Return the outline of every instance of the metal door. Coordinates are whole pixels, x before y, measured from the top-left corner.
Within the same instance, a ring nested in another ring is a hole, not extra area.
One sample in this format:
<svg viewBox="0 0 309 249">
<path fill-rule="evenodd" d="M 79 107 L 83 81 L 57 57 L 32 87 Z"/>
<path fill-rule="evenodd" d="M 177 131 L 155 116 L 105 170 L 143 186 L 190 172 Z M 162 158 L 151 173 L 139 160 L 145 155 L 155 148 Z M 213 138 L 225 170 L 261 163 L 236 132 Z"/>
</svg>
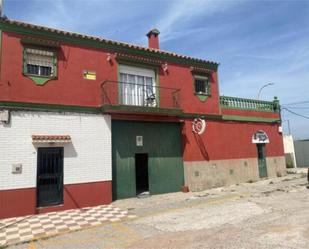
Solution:
<svg viewBox="0 0 309 249">
<path fill-rule="evenodd" d="M 259 175 L 260 179 L 261 178 L 267 177 L 267 167 L 266 163 L 265 148 L 265 144 L 257 144 L 258 161 Z"/>
<path fill-rule="evenodd" d="M 41 207 L 53 205 L 58 205 L 63 203 L 63 147 L 49 147 L 47 148 L 38 148 L 37 169 L 37 206 Z"/>
</svg>

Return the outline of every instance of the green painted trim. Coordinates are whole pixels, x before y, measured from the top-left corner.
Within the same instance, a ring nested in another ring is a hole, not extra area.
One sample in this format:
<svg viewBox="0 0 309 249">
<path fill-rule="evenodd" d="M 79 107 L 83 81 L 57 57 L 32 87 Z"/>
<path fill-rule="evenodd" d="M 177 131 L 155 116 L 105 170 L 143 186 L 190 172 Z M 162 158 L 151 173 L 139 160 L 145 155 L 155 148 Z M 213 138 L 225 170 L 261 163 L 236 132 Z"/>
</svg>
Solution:
<svg viewBox="0 0 309 249">
<path fill-rule="evenodd" d="M 54 79 L 52 78 L 41 76 L 35 76 L 27 75 L 27 77 L 34 81 L 36 84 L 37 85 L 42 86 L 47 82 L 50 80 Z"/>
<path fill-rule="evenodd" d="M 1 80 L 2 72 L 1 68 L 2 70 L 2 65 L 1 67 L 2 61 L 2 31 L 0 28 L 0 82 Z"/>
<path fill-rule="evenodd" d="M 223 115 L 222 118 L 223 120 L 230 121 L 236 121 L 253 122 L 258 122 L 275 123 L 280 123 L 280 119 L 271 118 L 257 117 L 242 116 L 232 115 Z"/>
<path fill-rule="evenodd" d="M 209 96 L 210 95 L 204 95 L 195 93 L 195 94 L 199 99 L 201 102 L 205 102 Z"/>
<path fill-rule="evenodd" d="M 207 120 L 239 121 L 244 122 L 252 122 L 275 123 L 280 123 L 280 119 L 244 116 L 228 115 L 203 114 L 199 113 L 185 113 L 180 109 L 174 109 L 151 107 L 130 106 L 120 105 L 105 105 L 102 107 L 94 107 L 78 106 L 66 105 L 52 104 L 32 103 L 22 102 L 0 101 L 0 107 L 15 110 L 24 110 L 47 111 L 66 111 L 98 114 L 102 113 L 116 112 L 118 111 L 131 113 L 152 114 L 175 116 L 182 118 L 186 118 L 190 119 L 195 118 L 204 118 Z"/>
<path fill-rule="evenodd" d="M 155 28 L 151 30 L 147 33 L 147 37 L 148 36 L 151 34 L 159 35 L 160 33 L 158 29 L 156 28 Z"/>
<path fill-rule="evenodd" d="M 128 45 L 119 43 L 120 44 L 111 44 L 112 42 L 107 41 L 103 41 L 93 38 L 86 37 L 82 35 L 74 34 L 74 36 L 68 32 L 67 34 L 61 33 L 52 32 L 48 30 L 41 29 L 33 27 L 24 27 L 15 23 L 5 23 L 4 21 L 0 21 L 0 29 L 5 31 L 14 32 L 25 35 L 29 35 L 42 36 L 48 38 L 79 45 L 105 49 L 114 51 L 115 52 L 119 52 L 128 53 L 132 54 L 145 56 L 147 57 L 160 59 L 166 61 L 178 63 L 186 65 L 195 66 L 205 67 L 211 70 L 217 71 L 219 63 L 204 61 L 199 59 L 191 58 L 179 58 L 172 54 L 157 53 L 157 51 L 147 50 L 148 51 L 138 49 L 133 47 L 128 47 Z"/>
<path fill-rule="evenodd" d="M 76 106 L 69 105 L 49 104 L 34 103 L 18 102 L 4 101 L 0 101 L 0 107 L 3 107 L 11 109 L 25 109 L 29 110 L 50 111 L 71 111 L 75 112 L 96 113 L 101 113 L 101 109 L 100 107 L 96 107 Z"/>
<path fill-rule="evenodd" d="M 147 114 L 145 113 L 152 114 L 165 115 L 176 116 L 180 115 L 183 113 L 181 109 L 171 109 L 165 108 L 151 107 L 137 106 L 117 105 L 105 105 L 103 106 L 102 107 L 102 111 L 108 113 L 117 111 L 124 112 L 134 113 L 138 113 Z"/>
<path fill-rule="evenodd" d="M 222 116 L 221 115 L 211 114 L 192 113 L 184 113 L 178 116 L 181 118 L 190 119 L 198 118 L 202 118 L 208 120 L 222 120 Z"/>
</svg>

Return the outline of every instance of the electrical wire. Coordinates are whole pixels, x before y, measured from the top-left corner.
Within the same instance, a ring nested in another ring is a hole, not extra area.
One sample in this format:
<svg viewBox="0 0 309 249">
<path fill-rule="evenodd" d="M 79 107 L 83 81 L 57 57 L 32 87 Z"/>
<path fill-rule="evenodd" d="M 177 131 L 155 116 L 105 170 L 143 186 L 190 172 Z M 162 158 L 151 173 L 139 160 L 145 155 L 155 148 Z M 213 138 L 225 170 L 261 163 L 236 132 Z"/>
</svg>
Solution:
<svg viewBox="0 0 309 249">
<path fill-rule="evenodd" d="M 289 107 L 291 106 L 287 107 L 290 109 L 309 109 L 309 106 L 305 107 Z M 285 107 L 284 105 L 283 107 Z"/>
<path fill-rule="evenodd" d="M 284 104 L 282 104 L 282 106 L 293 105 L 301 104 L 308 103 L 309 103 L 309 100 L 305 100 L 303 101 L 295 102 Z"/>
<path fill-rule="evenodd" d="M 305 116 L 301 114 L 295 113 L 297 112 L 292 111 L 287 108 L 283 107 L 282 110 L 285 110 L 293 114 L 304 118 L 309 119 L 309 117 L 307 116 Z"/>
</svg>

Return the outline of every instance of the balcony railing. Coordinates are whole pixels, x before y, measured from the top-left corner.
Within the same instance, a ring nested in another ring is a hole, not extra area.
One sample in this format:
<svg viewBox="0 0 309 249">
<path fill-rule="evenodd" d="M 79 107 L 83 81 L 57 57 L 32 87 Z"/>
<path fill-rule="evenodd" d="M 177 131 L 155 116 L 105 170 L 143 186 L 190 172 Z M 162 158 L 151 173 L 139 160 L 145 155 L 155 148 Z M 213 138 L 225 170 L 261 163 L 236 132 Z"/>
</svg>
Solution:
<svg viewBox="0 0 309 249">
<path fill-rule="evenodd" d="M 135 106 L 140 107 L 159 108 L 180 109 L 180 89 L 171 88 L 154 86 L 155 85 L 148 85 L 115 81 L 106 81 L 101 84 L 102 98 L 103 105 L 116 105 Z"/>
<path fill-rule="evenodd" d="M 274 101 L 270 102 L 271 101 L 265 101 L 250 99 L 241 98 L 224 96 L 220 96 L 220 104 L 222 108 L 233 109 L 251 110 L 258 111 L 275 112 L 279 112 L 279 108 L 280 108 L 279 104 L 279 100 L 275 97 Z"/>
</svg>

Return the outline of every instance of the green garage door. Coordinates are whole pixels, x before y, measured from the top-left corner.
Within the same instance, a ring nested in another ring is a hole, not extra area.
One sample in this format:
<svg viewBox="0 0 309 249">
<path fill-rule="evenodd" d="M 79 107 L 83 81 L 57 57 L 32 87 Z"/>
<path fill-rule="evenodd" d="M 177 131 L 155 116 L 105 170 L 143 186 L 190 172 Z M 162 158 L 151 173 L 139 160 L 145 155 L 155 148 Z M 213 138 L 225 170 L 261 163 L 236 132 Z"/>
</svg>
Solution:
<svg viewBox="0 0 309 249">
<path fill-rule="evenodd" d="M 148 173 L 147 185 L 151 194 L 156 194 L 180 191 L 184 181 L 184 175 L 181 144 L 181 131 L 179 123 L 161 123 L 125 121 L 112 121 L 112 128 L 113 177 L 113 198 L 117 199 L 133 197 L 137 195 L 137 178 L 140 175 L 144 176 Z M 139 170 L 137 162 L 138 158 L 142 158 L 141 162 L 147 165 L 148 170 L 140 174 L 135 170 Z"/>
</svg>

